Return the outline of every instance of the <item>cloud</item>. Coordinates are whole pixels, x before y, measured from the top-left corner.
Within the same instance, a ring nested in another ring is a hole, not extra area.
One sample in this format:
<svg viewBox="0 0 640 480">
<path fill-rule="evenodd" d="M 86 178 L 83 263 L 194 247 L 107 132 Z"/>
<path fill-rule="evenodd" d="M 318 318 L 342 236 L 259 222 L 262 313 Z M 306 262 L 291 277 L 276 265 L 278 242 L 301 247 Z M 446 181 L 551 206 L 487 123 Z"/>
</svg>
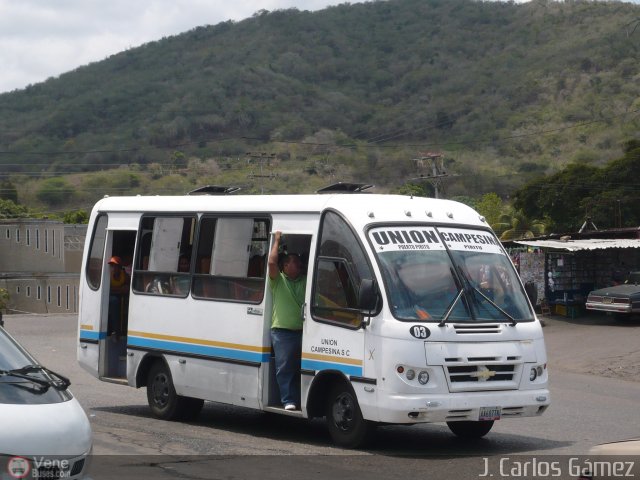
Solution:
<svg viewBox="0 0 640 480">
<path fill-rule="evenodd" d="M 224 0 L 54 0 L 0 0 L 0 64 L 2 68 L 0 79 L 0 93 L 21 88 L 36 83 L 94 61 L 99 61 L 113 54 L 166 36 L 175 35 L 202 25 L 213 25 L 229 19 L 239 21 L 262 9 L 270 11 L 295 7 L 301 10 L 318 10 L 328 5 L 344 3 L 344 0 L 236 0 L 232 2 Z"/>
</svg>

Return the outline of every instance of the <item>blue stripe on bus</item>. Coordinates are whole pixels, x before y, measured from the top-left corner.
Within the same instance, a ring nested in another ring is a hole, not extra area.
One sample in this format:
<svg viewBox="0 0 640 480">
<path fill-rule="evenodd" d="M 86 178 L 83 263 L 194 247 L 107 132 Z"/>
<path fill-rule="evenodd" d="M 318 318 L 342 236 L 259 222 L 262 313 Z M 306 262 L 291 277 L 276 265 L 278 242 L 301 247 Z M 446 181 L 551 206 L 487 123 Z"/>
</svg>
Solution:
<svg viewBox="0 0 640 480">
<path fill-rule="evenodd" d="M 93 340 L 102 340 L 106 338 L 107 338 L 107 333 L 106 331 L 102 332 L 98 332 L 86 330 L 80 330 L 80 339 Z"/>
<path fill-rule="evenodd" d="M 302 369 L 312 370 L 316 371 L 325 370 L 337 370 L 342 372 L 348 375 L 358 376 L 362 376 L 363 372 L 363 368 L 361 367 L 331 362 L 326 362 L 314 360 L 303 359 L 301 365 Z"/>
<path fill-rule="evenodd" d="M 217 347 L 168 341 L 130 336 L 127 339 L 128 346 L 158 349 L 179 353 L 187 353 L 222 358 L 255 362 L 268 362 L 270 354 L 246 351 Z"/>
</svg>

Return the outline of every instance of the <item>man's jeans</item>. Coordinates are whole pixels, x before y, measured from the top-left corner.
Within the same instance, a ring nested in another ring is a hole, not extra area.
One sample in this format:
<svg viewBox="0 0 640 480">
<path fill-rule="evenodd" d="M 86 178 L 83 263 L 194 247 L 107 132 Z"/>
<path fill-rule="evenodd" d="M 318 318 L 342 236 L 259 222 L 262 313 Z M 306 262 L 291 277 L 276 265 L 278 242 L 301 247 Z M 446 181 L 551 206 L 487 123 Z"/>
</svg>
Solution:
<svg viewBox="0 0 640 480">
<path fill-rule="evenodd" d="M 299 409 L 300 405 L 300 372 L 302 340 L 302 331 L 296 331 L 284 329 L 274 328 L 271 332 L 272 345 L 275 355 L 276 378 L 279 388 L 281 401 L 283 405 L 294 403 Z"/>
</svg>

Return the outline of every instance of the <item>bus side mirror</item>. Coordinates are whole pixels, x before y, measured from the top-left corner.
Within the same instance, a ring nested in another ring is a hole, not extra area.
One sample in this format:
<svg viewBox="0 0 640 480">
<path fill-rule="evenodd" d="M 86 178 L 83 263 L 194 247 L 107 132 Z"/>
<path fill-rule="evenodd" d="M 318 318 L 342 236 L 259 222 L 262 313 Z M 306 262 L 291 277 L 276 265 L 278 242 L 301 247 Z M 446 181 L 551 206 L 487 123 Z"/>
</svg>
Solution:
<svg viewBox="0 0 640 480">
<path fill-rule="evenodd" d="M 364 314 L 372 314 L 376 309 L 378 301 L 377 291 L 374 280 L 370 279 L 362 279 L 360 285 L 358 296 L 358 309 Z"/>
</svg>

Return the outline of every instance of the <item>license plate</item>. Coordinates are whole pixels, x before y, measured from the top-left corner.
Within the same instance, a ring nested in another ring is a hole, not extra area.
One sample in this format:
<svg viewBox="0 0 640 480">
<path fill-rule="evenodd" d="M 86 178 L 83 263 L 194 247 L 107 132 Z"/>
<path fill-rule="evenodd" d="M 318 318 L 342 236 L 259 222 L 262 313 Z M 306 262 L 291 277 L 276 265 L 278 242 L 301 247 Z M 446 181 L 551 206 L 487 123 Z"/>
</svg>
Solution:
<svg viewBox="0 0 640 480">
<path fill-rule="evenodd" d="M 484 421 L 499 420 L 501 416 L 501 407 L 481 407 L 479 413 L 479 420 Z"/>
<path fill-rule="evenodd" d="M 603 303 L 606 304 L 612 304 L 613 302 L 613 298 L 609 297 L 603 297 Z"/>
</svg>

